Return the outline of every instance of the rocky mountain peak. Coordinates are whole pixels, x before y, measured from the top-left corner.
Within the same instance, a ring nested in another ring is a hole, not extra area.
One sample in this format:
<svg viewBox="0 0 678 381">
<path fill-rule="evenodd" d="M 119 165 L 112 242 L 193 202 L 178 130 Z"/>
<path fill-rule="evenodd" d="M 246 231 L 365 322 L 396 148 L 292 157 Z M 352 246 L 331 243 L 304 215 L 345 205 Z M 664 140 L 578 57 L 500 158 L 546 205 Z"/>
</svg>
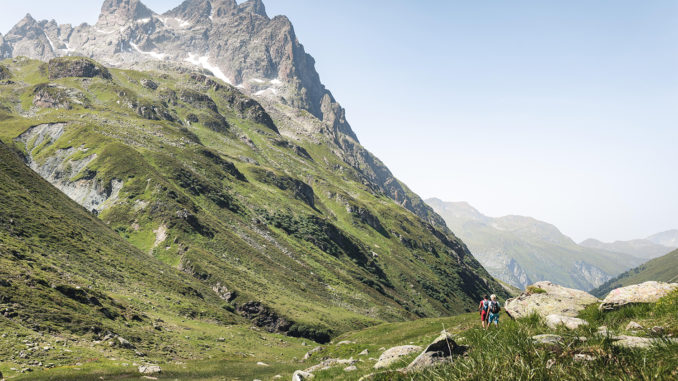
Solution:
<svg viewBox="0 0 678 381">
<path fill-rule="evenodd" d="M 124 25 L 131 21 L 151 18 L 155 14 L 139 0 L 106 0 L 103 4 L 97 25 L 104 25 L 108 26 L 117 25 Z"/>
<path fill-rule="evenodd" d="M 211 15 L 211 19 L 218 18 L 222 18 L 227 17 L 236 13 L 238 9 L 238 6 L 235 0 L 212 0 L 211 4 L 213 11 Z"/>
<path fill-rule="evenodd" d="M 251 13 L 259 15 L 264 17 L 268 17 L 266 13 L 265 6 L 262 0 L 249 0 L 239 5 L 239 9 L 242 11 Z"/>
<path fill-rule="evenodd" d="M 25 17 L 18 22 L 8 33 L 8 36 L 15 35 L 22 35 L 27 33 L 32 30 L 39 28 L 39 23 L 32 17 L 30 13 L 27 13 Z"/>
<path fill-rule="evenodd" d="M 212 14 L 213 4 L 208 0 L 186 0 L 175 8 L 162 15 L 166 17 L 173 17 L 190 22 L 195 22 L 208 19 Z"/>
</svg>

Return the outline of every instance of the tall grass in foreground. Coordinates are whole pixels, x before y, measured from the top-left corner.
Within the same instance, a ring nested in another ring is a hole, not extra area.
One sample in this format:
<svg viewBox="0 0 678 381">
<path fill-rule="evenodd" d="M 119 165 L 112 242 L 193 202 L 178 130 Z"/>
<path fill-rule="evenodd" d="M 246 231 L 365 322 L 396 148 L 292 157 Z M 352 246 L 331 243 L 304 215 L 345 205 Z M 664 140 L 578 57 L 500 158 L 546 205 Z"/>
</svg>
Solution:
<svg viewBox="0 0 678 381">
<path fill-rule="evenodd" d="M 598 312 L 596 308 L 589 308 L 579 316 L 591 322 L 590 326 L 571 331 L 561 328 L 555 331 L 547 329 L 536 315 L 515 321 L 504 318 L 499 328 L 487 331 L 477 328 L 466 331 L 458 337 L 459 343 L 471 347 L 466 356 L 457 358 L 454 362 L 417 373 L 404 375 L 398 372 L 385 373 L 376 375 L 375 380 L 529 380 L 678 380 L 678 344 L 665 340 L 647 349 L 630 349 L 613 346 L 610 338 L 595 334 L 597 326 L 605 324 L 621 330 L 632 319 L 649 323 L 663 323 L 668 332 L 675 332 L 678 322 L 678 292 L 675 292 L 653 305 L 630 306 L 613 312 Z M 562 345 L 552 346 L 535 343 L 531 337 L 543 333 L 555 333 L 563 337 Z M 590 356 L 590 360 L 574 360 L 577 354 Z"/>
</svg>

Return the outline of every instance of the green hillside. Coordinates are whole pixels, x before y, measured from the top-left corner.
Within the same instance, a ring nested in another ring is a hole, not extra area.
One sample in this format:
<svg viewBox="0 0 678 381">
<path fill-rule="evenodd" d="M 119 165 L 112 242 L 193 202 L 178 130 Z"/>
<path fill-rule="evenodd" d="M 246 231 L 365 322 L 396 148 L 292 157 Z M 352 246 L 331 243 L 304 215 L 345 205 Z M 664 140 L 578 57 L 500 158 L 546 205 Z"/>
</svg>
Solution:
<svg viewBox="0 0 678 381">
<path fill-rule="evenodd" d="M 188 275 L 237 312 L 267 330 L 324 341 L 349 328 L 382 322 L 451 314 L 472 309 L 477 299 L 485 292 L 505 293 L 501 288 L 445 226 L 425 221 L 383 194 L 365 175 L 365 160 L 376 160 L 347 137 L 320 132 L 309 135 L 300 129 L 315 119 L 301 111 L 291 121 L 278 111 L 272 114 L 233 87 L 203 75 L 180 68 L 159 72 L 143 72 L 102 68 L 95 63 L 78 58 L 57 59 L 58 65 L 20 58 L 2 61 L 11 75 L 0 90 L 0 139 L 23 153 L 29 166 L 96 215 L 113 230 L 143 252 Z M 74 77 L 68 62 L 91 68 L 95 75 Z"/>
<path fill-rule="evenodd" d="M 678 250 L 675 250 L 670 253 L 658 258 L 653 259 L 633 269 L 627 271 L 614 278 L 595 289 L 590 292 L 600 298 L 604 298 L 609 292 L 617 288 L 630 285 L 642 283 L 646 281 L 678 282 Z"/>
<path fill-rule="evenodd" d="M 0 372 L 9 379 L 24 370 L 26 379 L 79 379 L 101 375 L 138 375 L 136 363 L 160 363 L 167 373 L 179 378 L 207 377 L 211 374 L 223 374 L 227 368 L 233 375 L 272 377 L 276 371 L 293 371 L 292 358 L 306 352 L 301 340 L 252 330 L 250 323 L 232 312 L 233 308 L 202 283 L 133 247 L 101 222 L 34 173 L 4 144 L 0 143 Z M 277 370 L 255 368 L 257 360 L 277 364 Z M 217 357 L 219 361 L 208 366 L 199 361 Z M 257 358 L 243 358 L 242 352 L 257 353 Z M 180 366 L 171 361 L 189 364 Z"/>
</svg>

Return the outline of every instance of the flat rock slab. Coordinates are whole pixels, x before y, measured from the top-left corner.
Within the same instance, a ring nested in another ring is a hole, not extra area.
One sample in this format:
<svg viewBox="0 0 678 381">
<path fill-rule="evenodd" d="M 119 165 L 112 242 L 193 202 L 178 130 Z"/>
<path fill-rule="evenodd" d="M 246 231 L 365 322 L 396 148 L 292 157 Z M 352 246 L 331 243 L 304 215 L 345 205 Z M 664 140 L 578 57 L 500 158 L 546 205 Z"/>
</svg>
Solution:
<svg viewBox="0 0 678 381">
<path fill-rule="evenodd" d="M 645 349 L 650 347 L 656 344 L 660 344 L 664 342 L 662 339 L 631 336 L 623 335 L 612 337 L 613 341 L 614 339 L 613 345 L 621 346 L 628 348 L 636 348 Z M 667 339 L 675 343 L 678 343 L 678 339 L 672 338 L 674 339 Z"/>
<path fill-rule="evenodd" d="M 139 373 L 144 374 L 157 374 L 161 373 L 161 369 L 159 366 L 155 365 L 143 365 L 138 367 L 138 369 Z"/>
<path fill-rule="evenodd" d="M 582 319 L 554 314 L 546 316 L 545 320 L 546 324 L 549 328 L 556 329 L 557 327 L 562 325 L 571 330 L 577 329 L 581 326 L 588 325 L 589 323 Z"/>
<path fill-rule="evenodd" d="M 534 313 L 536 313 L 544 318 L 552 314 L 564 316 L 574 317 L 588 305 L 600 302 L 597 298 L 590 294 L 583 291 L 560 286 L 547 281 L 543 281 L 533 284 L 532 289 L 540 289 L 544 291 L 543 293 L 534 293 L 524 292 L 516 298 L 508 299 L 505 304 L 505 310 L 511 317 L 516 318 L 526 317 Z"/>
<path fill-rule="evenodd" d="M 608 294 L 599 307 L 600 311 L 610 310 L 614 310 L 628 304 L 639 303 L 654 303 L 674 290 L 678 289 L 678 283 L 670 283 L 651 281 L 643 283 L 619 288 L 613 290 Z"/>
<path fill-rule="evenodd" d="M 542 335 L 537 335 L 532 337 L 532 339 L 535 343 L 539 344 L 552 345 L 559 345 L 563 343 L 563 340 L 561 336 L 553 334 L 540 334 Z"/>
<path fill-rule="evenodd" d="M 397 361 L 401 358 L 408 355 L 421 351 L 422 347 L 414 345 L 407 345 L 401 346 L 393 347 L 389 349 L 382 353 L 374 367 L 376 369 L 384 368 L 389 366 Z"/>
</svg>

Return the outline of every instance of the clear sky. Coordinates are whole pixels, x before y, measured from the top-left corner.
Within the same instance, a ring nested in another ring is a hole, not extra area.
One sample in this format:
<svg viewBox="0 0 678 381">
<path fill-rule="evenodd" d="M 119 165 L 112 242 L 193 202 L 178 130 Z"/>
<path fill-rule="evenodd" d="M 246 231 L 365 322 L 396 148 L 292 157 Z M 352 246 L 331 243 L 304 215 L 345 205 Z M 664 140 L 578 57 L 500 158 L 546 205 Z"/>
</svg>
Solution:
<svg viewBox="0 0 678 381">
<path fill-rule="evenodd" d="M 387 164 L 394 174 L 423 197 L 437 197 L 450 201 L 467 201 L 491 217 L 509 214 L 528 215 L 554 224 L 577 241 L 592 237 L 607 241 L 639 238 L 678 226 L 678 0 L 459 1 L 349 0 L 333 1 L 299 0 L 265 0 L 269 15 L 286 14 L 293 22 L 299 39 L 316 60 L 322 80 L 346 108 L 348 118 L 362 143 Z M 90 0 L 1 0 L 0 31 L 5 33 L 28 11 L 37 19 L 54 18 L 61 23 L 95 22 L 102 1 Z M 158 13 L 180 4 L 180 0 L 148 0 L 143 2 Z"/>
</svg>

